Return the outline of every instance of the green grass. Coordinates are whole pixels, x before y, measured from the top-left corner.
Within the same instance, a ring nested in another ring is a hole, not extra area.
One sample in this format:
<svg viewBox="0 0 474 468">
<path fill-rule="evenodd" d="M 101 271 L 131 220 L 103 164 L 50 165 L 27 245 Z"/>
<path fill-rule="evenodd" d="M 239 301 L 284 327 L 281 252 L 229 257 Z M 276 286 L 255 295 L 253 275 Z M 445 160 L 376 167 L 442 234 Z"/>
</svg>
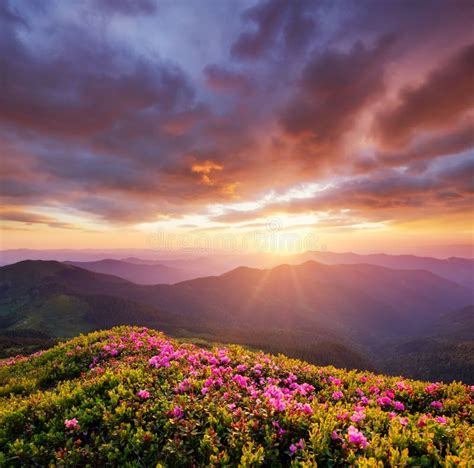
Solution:
<svg viewBox="0 0 474 468">
<path fill-rule="evenodd" d="M 87 332 L 91 331 L 95 328 L 85 321 L 85 315 L 87 311 L 87 304 L 76 297 L 63 294 L 58 294 L 50 297 L 38 304 L 32 304 L 25 315 L 23 319 L 15 323 L 10 329 L 15 330 L 39 330 L 51 336 L 62 337 L 73 337 L 82 332 Z"/>
</svg>

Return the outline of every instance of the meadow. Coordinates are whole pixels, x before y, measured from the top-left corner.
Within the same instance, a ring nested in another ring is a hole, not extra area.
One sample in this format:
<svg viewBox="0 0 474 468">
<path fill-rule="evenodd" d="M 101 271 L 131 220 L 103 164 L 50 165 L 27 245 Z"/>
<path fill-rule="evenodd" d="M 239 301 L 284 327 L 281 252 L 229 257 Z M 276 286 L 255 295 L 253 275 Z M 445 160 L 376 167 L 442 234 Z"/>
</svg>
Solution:
<svg viewBox="0 0 474 468">
<path fill-rule="evenodd" d="M 32 355 L 4 359 L 0 365 L 0 466 L 316 466 L 472 466 L 474 432 L 472 426 L 474 388 L 461 383 L 430 383 L 329 367 L 320 367 L 284 357 L 249 351 L 237 346 L 218 348 L 202 347 L 169 339 L 161 333 L 147 328 L 118 327 L 113 329 L 83 335 Z"/>
</svg>

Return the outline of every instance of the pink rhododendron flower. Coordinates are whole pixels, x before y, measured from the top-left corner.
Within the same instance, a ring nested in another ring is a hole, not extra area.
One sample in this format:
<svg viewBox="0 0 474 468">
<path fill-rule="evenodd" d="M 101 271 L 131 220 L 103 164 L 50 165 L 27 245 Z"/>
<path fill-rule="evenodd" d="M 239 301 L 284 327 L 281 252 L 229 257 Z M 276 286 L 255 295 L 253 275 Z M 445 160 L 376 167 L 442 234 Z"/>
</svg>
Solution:
<svg viewBox="0 0 474 468">
<path fill-rule="evenodd" d="M 406 383 L 402 381 L 399 381 L 395 383 L 395 384 L 398 390 L 402 391 L 407 389 L 408 387 Z"/>
<path fill-rule="evenodd" d="M 405 408 L 404 404 L 398 401 L 394 401 L 393 404 L 394 409 L 398 410 L 399 411 L 404 411 L 405 409 Z"/>
<path fill-rule="evenodd" d="M 338 420 L 344 420 L 348 418 L 349 416 L 350 415 L 346 412 L 342 413 L 340 413 L 336 416 Z"/>
<path fill-rule="evenodd" d="M 365 448 L 368 444 L 366 437 L 358 429 L 351 425 L 348 429 L 348 441 L 352 444 L 362 448 Z"/>
<path fill-rule="evenodd" d="M 334 400 L 338 400 L 343 398 L 344 395 L 343 394 L 341 391 L 336 391 L 332 393 L 332 397 Z"/>
<path fill-rule="evenodd" d="M 365 413 L 360 411 L 361 412 L 355 412 L 350 418 L 352 422 L 359 422 L 365 419 L 366 416 Z"/>
<path fill-rule="evenodd" d="M 390 405 L 392 404 L 392 400 L 388 397 L 386 396 L 381 397 L 377 398 L 377 404 L 379 404 L 381 406 L 385 406 Z"/>
<path fill-rule="evenodd" d="M 369 389 L 369 391 L 373 394 L 379 394 L 380 392 L 380 391 L 379 387 L 378 387 L 374 385 L 372 385 Z"/>
<path fill-rule="evenodd" d="M 366 405 L 370 404 L 370 400 L 367 397 L 363 396 L 360 401 L 360 404 L 365 405 Z"/>
<path fill-rule="evenodd" d="M 178 384 L 177 389 L 178 392 L 185 392 L 189 390 L 192 386 L 189 380 L 188 379 L 184 379 Z"/>
<path fill-rule="evenodd" d="M 425 392 L 429 393 L 433 393 L 437 391 L 440 387 L 440 384 L 436 383 L 432 383 L 425 387 Z"/>
<path fill-rule="evenodd" d="M 337 387 L 343 386 L 342 385 L 343 383 L 341 379 L 333 377 L 334 376 L 329 376 L 329 379 L 331 383 Z"/>
<path fill-rule="evenodd" d="M 150 397 L 150 393 L 146 390 L 141 390 L 137 392 L 137 394 L 140 398 L 145 399 L 151 398 Z"/>
<path fill-rule="evenodd" d="M 402 417 L 404 418 L 399 418 L 399 421 L 402 426 L 406 426 L 408 423 L 408 418 L 406 417 Z"/>
<path fill-rule="evenodd" d="M 182 409 L 178 406 L 176 406 L 171 410 L 170 414 L 176 418 L 180 418 L 182 417 L 184 413 Z"/>
<path fill-rule="evenodd" d="M 278 411 L 284 411 L 286 408 L 286 403 L 282 400 L 278 398 L 270 398 L 269 400 L 269 404 L 275 409 Z"/>
<path fill-rule="evenodd" d="M 306 403 L 301 406 L 301 410 L 306 414 L 310 415 L 313 414 L 313 411 L 310 405 Z"/>
<path fill-rule="evenodd" d="M 248 378 L 239 374 L 237 374 L 233 377 L 233 381 L 237 383 L 240 387 L 244 388 L 248 386 L 247 385 Z"/>
<path fill-rule="evenodd" d="M 443 404 L 439 401 L 434 401 L 432 402 L 431 402 L 430 406 L 433 408 L 437 409 L 441 409 L 443 408 Z"/>
<path fill-rule="evenodd" d="M 333 431 L 331 434 L 331 439 L 335 441 L 341 440 L 341 438 L 336 431 Z"/>
<path fill-rule="evenodd" d="M 291 444 L 289 448 L 291 454 L 295 454 L 298 450 L 303 450 L 304 448 L 304 441 L 305 440 L 301 439 L 295 444 Z"/>
<path fill-rule="evenodd" d="M 80 427 L 78 420 L 75 418 L 71 418 L 73 419 L 66 419 L 64 422 L 65 427 L 69 429 L 77 430 L 81 428 Z"/>
<path fill-rule="evenodd" d="M 446 424 L 447 422 L 446 418 L 439 416 L 440 417 L 436 417 L 435 419 L 438 423 L 442 424 Z"/>
</svg>

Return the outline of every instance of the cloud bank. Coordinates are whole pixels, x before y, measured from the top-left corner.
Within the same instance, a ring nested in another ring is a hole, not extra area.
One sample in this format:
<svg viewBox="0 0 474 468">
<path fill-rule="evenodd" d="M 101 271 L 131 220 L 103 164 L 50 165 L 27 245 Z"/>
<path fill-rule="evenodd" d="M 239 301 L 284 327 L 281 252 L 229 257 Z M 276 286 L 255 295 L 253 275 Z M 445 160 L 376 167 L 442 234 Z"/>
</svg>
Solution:
<svg viewBox="0 0 474 468">
<path fill-rule="evenodd" d="M 22 1 L 0 3 L 0 149 L 2 160 L 0 187 L 5 220 L 20 224 L 43 224 L 55 229 L 72 227 L 60 216 L 61 210 L 108 225 L 132 225 L 196 215 L 217 223 L 253 222 L 272 213 L 335 213 L 334 226 L 340 225 L 340 213 L 352 211 L 362 220 L 401 222 L 419 217 L 469 213 L 473 204 L 474 56 L 471 2 L 458 0 L 451 2 L 304 1 L 292 2 L 281 0 L 229 2 L 200 2 L 199 13 L 189 1 L 172 6 L 153 0 L 127 1 L 90 0 L 82 3 L 59 0 L 41 3 Z M 247 210 L 232 210 L 236 203 L 252 203 L 271 193 L 284 193 L 303 184 L 326 184 L 331 187 L 304 198 L 276 197 Z M 58 219 L 43 213 L 53 209 Z M 216 205 L 225 207 L 219 212 L 211 210 Z"/>
</svg>

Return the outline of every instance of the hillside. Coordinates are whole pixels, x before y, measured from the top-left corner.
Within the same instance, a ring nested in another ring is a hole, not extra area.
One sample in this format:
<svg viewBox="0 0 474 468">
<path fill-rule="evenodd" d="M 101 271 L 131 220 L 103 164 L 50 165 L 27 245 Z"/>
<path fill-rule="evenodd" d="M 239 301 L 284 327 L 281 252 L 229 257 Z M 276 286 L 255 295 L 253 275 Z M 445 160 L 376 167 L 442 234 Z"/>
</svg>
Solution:
<svg viewBox="0 0 474 468">
<path fill-rule="evenodd" d="M 89 262 L 79 262 L 69 261 L 65 263 L 98 273 L 102 273 L 116 276 L 138 284 L 144 284 L 148 285 L 155 284 L 171 284 L 195 277 L 182 270 L 157 263 L 149 264 L 142 264 L 120 260 L 110 259 L 104 260 Z"/>
<path fill-rule="evenodd" d="M 470 383 L 474 382 L 474 307 L 473 305 L 445 313 L 437 320 L 426 326 L 425 333 L 415 338 L 400 339 L 391 343 L 384 347 L 379 347 L 379 354 L 381 358 L 379 368 L 384 371 L 429 380 L 450 380 L 454 374 L 457 379 Z"/>
<path fill-rule="evenodd" d="M 382 368 L 380 359 L 391 360 L 390 351 L 402 341 L 427 336 L 428 324 L 436 323 L 448 311 L 468 305 L 472 299 L 470 292 L 458 285 L 425 271 L 403 271 L 368 265 L 345 265 L 331 266 L 310 262 L 296 266 L 283 265 L 270 270 L 259 270 L 242 267 L 220 276 L 196 279 L 172 285 L 141 286 L 113 276 L 94 273 L 69 265 L 53 262 L 26 261 L 0 268 L 0 328 L 9 330 L 30 329 L 50 332 L 54 336 L 73 336 L 81 332 L 123 324 L 153 326 L 177 336 L 202 338 L 206 340 L 242 344 L 273 352 L 280 352 L 313 362 L 362 369 Z M 469 383 L 474 377 L 474 369 L 470 362 L 461 360 L 446 378 L 462 378 Z M 448 362 L 452 362 L 449 346 L 443 346 Z M 416 361 L 417 354 L 408 357 L 404 362 Z M 432 366 L 436 370 L 436 359 L 431 352 Z M 457 360 L 461 355 L 457 351 L 452 358 Z M 472 350 L 472 341 L 466 345 Z M 384 367 L 384 371 L 390 372 L 391 368 Z"/>
<path fill-rule="evenodd" d="M 281 265 L 272 269 L 263 270 L 241 267 L 217 277 L 201 278 L 180 283 L 171 287 L 157 286 L 152 290 L 155 297 L 149 299 L 169 310 L 183 309 L 188 303 L 192 303 L 194 312 L 200 316 L 223 317 L 230 323 L 244 321 L 250 325 L 266 327 L 270 324 L 310 326 L 315 325 L 325 328 L 360 330 L 366 337 L 368 323 L 372 332 L 395 334 L 406 331 L 407 327 L 424 327 L 426 318 L 432 318 L 453 308 L 470 304 L 472 296 L 469 290 L 426 271 L 395 270 L 371 265 L 325 265 L 315 262 L 307 262 L 299 265 Z"/>
<path fill-rule="evenodd" d="M 359 372 L 317 367 L 295 360 L 246 351 L 239 347 L 204 349 L 170 340 L 160 333 L 146 329 L 122 327 L 73 339 L 43 353 L 2 361 L 0 370 L 0 466 L 88 465 L 97 466 L 185 466 L 238 465 L 245 466 L 332 465 L 374 466 L 377 462 L 393 466 L 469 465 L 472 460 L 471 443 L 472 389 L 462 384 L 432 384 Z"/>
<path fill-rule="evenodd" d="M 108 275 L 94 273 L 83 269 L 53 261 L 26 261 L 7 266 L 0 268 L 0 338 L 3 342 L 2 350 L 10 346 L 18 348 L 23 340 L 27 345 L 33 337 L 40 346 L 43 339 L 49 344 L 52 338 L 71 337 L 100 328 L 108 328 L 113 326 L 126 324 L 154 326 L 169 331 L 174 328 L 168 324 L 166 314 L 155 308 L 114 295 L 100 294 L 101 290 L 108 291 L 132 284 L 120 278 Z M 89 291 L 85 295 L 80 291 Z M 94 286 L 94 292 L 89 290 Z"/>
</svg>

